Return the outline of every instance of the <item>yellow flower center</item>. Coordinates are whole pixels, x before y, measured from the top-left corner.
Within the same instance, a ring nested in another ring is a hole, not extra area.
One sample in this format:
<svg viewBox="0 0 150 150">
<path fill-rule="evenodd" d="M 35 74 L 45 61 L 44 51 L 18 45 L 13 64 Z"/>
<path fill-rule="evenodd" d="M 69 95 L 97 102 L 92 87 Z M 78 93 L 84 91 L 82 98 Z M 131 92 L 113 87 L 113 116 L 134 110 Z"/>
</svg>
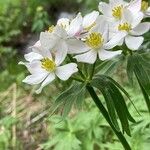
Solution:
<svg viewBox="0 0 150 150">
<path fill-rule="evenodd" d="M 148 7 L 148 2 L 147 2 L 143 0 L 142 0 L 141 9 L 144 13 L 148 8 L 149 6 Z"/>
<path fill-rule="evenodd" d="M 47 58 L 43 58 L 41 61 L 41 67 L 47 71 L 51 72 L 55 70 L 56 66 L 55 62 L 50 59 L 46 57 Z"/>
<path fill-rule="evenodd" d="M 126 22 L 122 24 L 119 24 L 118 29 L 118 30 L 122 31 L 126 31 L 129 32 L 132 28 L 131 29 L 131 24 L 130 24 Z"/>
<path fill-rule="evenodd" d="M 55 27 L 53 24 L 52 27 L 51 25 L 48 29 L 48 32 L 52 33 Z"/>
<path fill-rule="evenodd" d="M 96 25 L 96 22 L 93 23 L 89 26 L 85 28 L 83 29 L 87 31 L 88 31 Z"/>
<path fill-rule="evenodd" d="M 101 47 L 104 41 L 104 40 L 101 34 L 99 33 L 93 32 L 95 33 L 91 33 L 86 39 L 85 43 L 90 47 L 93 49 L 96 49 Z"/>
<path fill-rule="evenodd" d="M 122 15 L 122 11 L 123 7 L 122 5 L 118 6 L 117 6 L 112 9 L 112 15 L 117 19 L 121 19 Z"/>
</svg>

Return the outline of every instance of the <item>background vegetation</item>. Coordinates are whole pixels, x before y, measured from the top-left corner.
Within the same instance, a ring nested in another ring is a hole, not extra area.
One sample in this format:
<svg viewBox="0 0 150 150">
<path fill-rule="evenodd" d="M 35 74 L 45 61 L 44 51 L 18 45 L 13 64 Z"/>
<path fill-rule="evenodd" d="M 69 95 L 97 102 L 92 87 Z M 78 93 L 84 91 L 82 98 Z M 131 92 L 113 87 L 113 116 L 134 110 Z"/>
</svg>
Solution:
<svg viewBox="0 0 150 150">
<path fill-rule="evenodd" d="M 67 117 L 62 116 L 63 108 L 60 109 L 52 115 L 51 109 L 50 109 L 55 99 L 59 93 L 67 87 L 71 83 L 62 83 L 57 80 L 55 85 L 50 85 L 43 90 L 42 94 L 38 95 L 34 94 L 35 87 L 33 87 L 26 85 L 21 82 L 27 74 L 27 73 L 24 67 L 17 64 L 23 58 L 23 54 L 27 52 L 29 47 L 37 40 L 40 32 L 47 29 L 53 22 L 54 24 L 63 11 L 73 15 L 80 11 L 84 14 L 92 10 L 97 8 L 99 0 L 91 1 L 93 0 L 4 0 L 6 1 L 1 0 L 0 3 L 0 150 L 42 150 L 40 149 L 49 150 L 120 150 L 123 148 L 116 138 L 108 125 L 93 104 L 86 93 L 86 99 L 83 101 L 82 106 L 74 106 Z M 126 73 L 124 70 L 124 64 L 120 64 L 119 69 L 114 72 L 116 78 L 118 82 L 122 83 L 133 99 L 132 99 L 140 113 L 140 116 L 131 105 L 131 103 L 127 101 L 129 109 L 131 113 L 137 121 L 137 124 L 131 125 L 132 131 L 132 137 L 127 137 L 131 145 L 133 150 L 149 150 L 150 144 L 150 120 L 148 112 L 142 96 L 140 93 L 138 88 L 133 88 L 129 86 L 125 77 Z M 102 69 L 102 72 L 110 75 L 113 71 L 114 67 L 108 63 L 106 68 Z M 150 38 L 150 34 L 146 34 L 147 41 L 144 46 L 149 50 L 150 42 L 148 42 Z"/>
</svg>

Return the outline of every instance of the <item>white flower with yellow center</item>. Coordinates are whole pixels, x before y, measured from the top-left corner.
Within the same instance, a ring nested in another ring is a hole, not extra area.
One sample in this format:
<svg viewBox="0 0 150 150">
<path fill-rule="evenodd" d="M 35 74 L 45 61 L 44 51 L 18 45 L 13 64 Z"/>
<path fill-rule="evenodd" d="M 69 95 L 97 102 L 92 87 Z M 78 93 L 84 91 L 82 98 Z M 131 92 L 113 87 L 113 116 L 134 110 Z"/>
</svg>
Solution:
<svg viewBox="0 0 150 150">
<path fill-rule="evenodd" d="M 107 44 L 108 38 L 108 28 L 107 24 L 103 21 L 100 22 L 102 23 L 100 23 L 94 27 L 90 31 L 88 35 L 85 39 L 86 46 L 87 48 L 87 52 L 78 55 L 73 58 L 76 58 L 78 62 L 82 62 L 92 64 L 96 61 L 97 57 L 97 56 L 102 60 L 110 59 L 122 53 L 120 52 L 122 51 L 108 51 L 105 47 L 106 42 Z"/>
<path fill-rule="evenodd" d="M 27 76 L 23 81 L 23 82 L 28 84 L 33 85 L 41 84 L 39 89 L 35 91 L 37 92 L 35 93 L 40 93 L 44 87 L 53 81 L 56 77 L 56 75 L 59 79 L 64 80 L 64 81 L 69 79 L 71 75 L 77 72 L 78 71 L 77 66 L 78 65 L 74 63 L 70 63 L 62 66 L 59 65 L 62 63 L 62 59 L 60 60 L 56 59 L 52 57 L 49 51 L 43 51 L 45 50 L 41 51 L 40 52 L 40 53 L 31 52 L 25 55 L 25 58 L 27 62 L 21 62 L 19 63 L 25 65 L 31 74 L 32 75 Z"/>
<path fill-rule="evenodd" d="M 145 22 L 141 23 L 142 18 L 143 20 L 143 15 L 142 13 L 132 14 L 132 12 L 127 9 L 124 11 L 124 15 L 123 18 L 119 24 L 117 22 L 115 25 L 113 28 L 114 28 L 114 35 L 111 39 L 106 45 L 106 48 L 112 48 L 117 45 L 121 43 L 122 44 L 123 44 L 124 40 L 126 45 L 129 49 L 134 50 L 138 50 L 141 45 L 142 44 L 144 39 L 141 35 L 149 31 L 150 27 L 150 23 L 149 22 Z"/>
<path fill-rule="evenodd" d="M 68 36 L 67 32 L 62 26 L 58 25 L 56 25 L 53 30 L 52 32 L 42 32 L 40 35 L 40 43 L 42 47 L 46 50 L 48 50 L 52 52 L 50 53 L 55 53 L 56 57 L 56 59 L 61 57 L 62 60 L 64 60 L 67 54 L 67 53 L 72 54 L 81 53 L 86 51 L 84 42 L 74 37 L 72 37 Z"/>
<path fill-rule="evenodd" d="M 117 21 L 121 19 L 122 17 L 123 12 L 124 8 L 125 7 L 126 7 L 128 3 L 122 0 L 110 0 L 109 3 L 110 4 L 108 4 L 104 2 L 100 2 L 99 5 L 99 11 L 105 16 L 107 20 L 111 22 L 113 21 Z"/>
</svg>

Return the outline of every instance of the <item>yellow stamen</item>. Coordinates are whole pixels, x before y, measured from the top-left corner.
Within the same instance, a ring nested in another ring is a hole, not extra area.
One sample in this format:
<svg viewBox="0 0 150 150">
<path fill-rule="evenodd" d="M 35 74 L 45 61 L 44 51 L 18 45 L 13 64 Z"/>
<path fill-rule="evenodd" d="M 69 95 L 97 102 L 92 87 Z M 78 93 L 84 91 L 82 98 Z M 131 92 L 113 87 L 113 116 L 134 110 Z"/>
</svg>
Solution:
<svg viewBox="0 0 150 150">
<path fill-rule="evenodd" d="M 142 0 L 141 9 L 144 13 L 148 8 L 149 7 L 148 2 L 147 2 L 144 0 Z"/>
<path fill-rule="evenodd" d="M 112 9 L 112 15 L 117 19 L 121 19 L 122 15 L 122 11 L 123 7 L 122 5 L 118 6 L 117 6 Z"/>
<path fill-rule="evenodd" d="M 60 26 L 64 29 L 66 29 L 67 26 L 66 25 L 61 23 Z"/>
<path fill-rule="evenodd" d="M 104 41 L 104 40 L 101 34 L 99 33 L 93 32 L 95 33 L 91 33 L 86 39 L 85 43 L 90 47 L 93 49 L 96 49 L 101 47 Z"/>
<path fill-rule="evenodd" d="M 128 32 L 132 29 L 131 24 L 130 24 L 126 22 L 122 24 L 119 24 L 118 29 L 118 30 L 123 31 L 127 31 Z"/>
<path fill-rule="evenodd" d="M 52 27 L 51 25 L 48 29 L 48 32 L 52 33 L 55 27 L 53 24 Z"/>
<path fill-rule="evenodd" d="M 51 72 L 55 70 L 56 69 L 56 65 L 55 62 L 50 59 L 46 57 L 47 58 L 43 58 L 41 61 L 41 67 L 47 71 Z"/>
<path fill-rule="evenodd" d="M 87 31 L 88 31 L 96 25 L 95 21 L 94 23 L 89 26 L 85 28 L 83 29 Z"/>
</svg>

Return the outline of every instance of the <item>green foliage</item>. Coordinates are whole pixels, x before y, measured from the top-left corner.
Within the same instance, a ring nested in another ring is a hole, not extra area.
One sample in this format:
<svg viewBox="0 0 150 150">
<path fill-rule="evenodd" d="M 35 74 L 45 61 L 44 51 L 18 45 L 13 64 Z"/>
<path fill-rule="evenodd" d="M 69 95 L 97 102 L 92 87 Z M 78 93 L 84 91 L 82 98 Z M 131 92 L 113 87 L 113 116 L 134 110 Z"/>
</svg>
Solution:
<svg viewBox="0 0 150 150">
<path fill-rule="evenodd" d="M 91 110 L 93 111 L 87 112 L 89 111 L 80 112 L 74 117 L 70 119 L 66 117 L 65 121 L 62 117 L 58 116 L 54 116 L 50 118 L 49 119 L 50 124 L 52 124 L 52 126 L 49 126 L 49 131 L 52 131 L 52 137 L 45 143 L 40 146 L 45 149 L 49 149 L 54 147 L 54 150 L 59 150 L 63 149 L 72 150 L 84 150 L 82 149 L 89 150 L 93 150 L 94 146 L 96 146 L 96 144 L 99 148 L 99 142 L 102 141 L 103 137 L 103 130 L 106 128 L 99 128 L 99 126 L 100 124 L 105 126 L 105 123 L 102 116 L 99 117 L 99 113 L 95 108 Z"/>
<path fill-rule="evenodd" d="M 64 148 L 68 148 L 68 150 L 74 150 L 78 149 L 85 150 L 95 150 L 93 149 L 100 150 L 121 150 L 122 148 L 121 144 L 120 143 L 104 119 L 102 115 L 100 115 L 98 111 L 95 107 L 93 103 L 89 104 L 90 99 L 86 99 L 86 102 L 89 108 L 82 111 L 80 111 L 74 116 L 68 117 L 64 119 L 64 117 L 58 116 L 53 116 L 48 119 L 48 123 L 49 139 L 44 143 L 40 146 L 45 150 L 49 149 L 60 150 L 62 146 Z M 132 124 L 131 127 L 131 133 L 132 137 L 126 137 L 130 143 L 131 145 L 132 150 L 148 150 L 150 145 L 150 133 L 149 135 L 150 129 L 150 123 L 149 114 L 146 107 L 145 106 L 141 100 L 143 95 L 139 94 L 139 90 L 135 89 L 134 90 L 128 87 L 125 88 L 128 88 L 129 93 L 131 96 L 138 95 L 132 99 L 140 113 L 140 116 L 134 108 L 131 102 L 128 102 L 128 107 L 130 111 L 134 116 L 135 120 L 137 121 L 136 124 Z"/>
<path fill-rule="evenodd" d="M 16 119 L 12 118 L 14 117 L 8 116 L 3 118 L 0 120 L 0 150 L 8 150 L 11 145 L 11 141 L 10 143 L 11 139 L 11 130 L 12 124 L 13 126 L 16 122 Z"/>
<path fill-rule="evenodd" d="M 12 40 L 11 39 L 15 37 L 19 34 L 20 34 L 21 30 L 20 31 L 20 26 L 23 21 L 23 19 L 20 15 L 21 13 L 21 9 L 19 9 L 17 5 L 19 3 L 13 3 L 13 4 L 9 1 L 1 1 L 0 4 L 0 34 L 1 32 L 0 40 L 0 44 L 4 42 L 8 42 Z M 13 8 L 16 7 L 16 9 Z"/>
<path fill-rule="evenodd" d="M 39 32 L 43 30 L 44 28 L 49 26 L 50 24 L 49 18 L 47 12 L 42 9 L 44 8 L 40 6 L 38 7 L 37 7 L 35 15 L 33 21 L 32 27 L 32 31 Z"/>
<path fill-rule="evenodd" d="M 150 69 L 150 64 L 147 59 L 146 61 L 145 58 L 141 55 L 137 54 L 133 54 L 135 55 L 132 55 L 128 57 L 127 70 L 128 77 L 132 84 L 133 82 L 133 74 L 135 74 L 137 80 L 142 91 L 143 95 L 145 99 L 145 101 L 149 110 L 150 113 L 150 98 L 149 100 L 150 92 L 150 80 L 149 76 L 150 72 L 149 67 Z"/>
<path fill-rule="evenodd" d="M 74 83 L 71 87 L 66 90 L 56 99 L 54 109 L 55 107 L 57 108 L 58 106 L 63 104 L 64 109 L 63 114 L 64 117 L 66 117 L 70 111 L 73 105 L 74 104 L 75 104 L 79 107 L 81 107 L 85 96 L 85 84 L 81 83 Z"/>
<path fill-rule="evenodd" d="M 16 55 L 16 49 L 14 49 L 10 47 L 5 47 L 1 46 L 0 49 L 0 63 L 1 61 L 0 68 L 0 83 L 4 86 L 0 86 L 0 91 L 3 91 L 7 89 L 11 84 L 15 82 L 17 83 L 21 83 L 22 80 L 25 76 L 25 72 L 23 67 L 22 69 L 22 67 L 18 65 L 18 57 Z"/>
<path fill-rule="evenodd" d="M 117 120 L 117 117 L 118 116 L 120 120 L 122 126 L 122 130 L 126 132 L 129 136 L 130 134 L 130 132 L 128 120 L 132 122 L 134 122 L 134 120 L 131 116 L 129 112 L 125 103 L 124 97 L 122 95 L 120 91 L 120 89 L 122 90 L 123 88 L 117 84 L 110 78 L 106 76 L 100 75 L 102 76 L 98 75 L 91 83 L 91 85 L 95 87 L 101 91 L 105 99 L 109 115 L 110 115 L 110 118 L 114 126 L 118 131 L 120 130 L 119 127 Z M 128 92 L 124 92 L 125 94 Z M 117 115 L 116 117 L 116 113 Z"/>
</svg>

